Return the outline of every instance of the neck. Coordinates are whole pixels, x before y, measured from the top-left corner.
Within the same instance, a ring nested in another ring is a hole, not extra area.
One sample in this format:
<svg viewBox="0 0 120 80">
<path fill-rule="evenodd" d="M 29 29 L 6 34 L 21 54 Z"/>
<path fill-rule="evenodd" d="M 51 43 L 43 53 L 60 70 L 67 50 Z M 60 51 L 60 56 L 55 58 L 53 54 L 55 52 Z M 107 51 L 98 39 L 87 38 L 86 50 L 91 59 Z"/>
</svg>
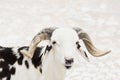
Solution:
<svg viewBox="0 0 120 80">
<path fill-rule="evenodd" d="M 50 53 L 46 56 L 48 57 L 44 60 L 43 64 L 44 63 L 42 67 L 43 69 L 43 74 L 42 72 L 43 78 L 43 80 L 64 80 L 66 70 L 65 72 L 65 69 L 63 65 L 61 65 L 61 63 L 57 60 L 55 59 L 53 54 Z"/>
</svg>

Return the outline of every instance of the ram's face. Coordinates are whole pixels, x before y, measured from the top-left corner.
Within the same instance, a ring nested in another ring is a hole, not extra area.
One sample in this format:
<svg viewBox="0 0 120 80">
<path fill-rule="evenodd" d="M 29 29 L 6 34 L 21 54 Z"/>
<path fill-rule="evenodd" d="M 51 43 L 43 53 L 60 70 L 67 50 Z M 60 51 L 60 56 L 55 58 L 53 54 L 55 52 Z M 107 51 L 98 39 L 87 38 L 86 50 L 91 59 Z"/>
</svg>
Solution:
<svg viewBox="0 0 120 80">
<path fill-rule="evenodd" d="M 74 62 L 75 61 L 74 57 L 76 53 L 80 53 L 80 51 L 78 49 L 80 48 L 79 39 L 77 33 L 72 29 L 57 29 L 59 30 L 55 30 L 52 35 L 51 40 L 52 50 L 53 48 L 54 54 L 56 59 L 63 64 L 66 68 L 70 68 Z"/>
</svg>

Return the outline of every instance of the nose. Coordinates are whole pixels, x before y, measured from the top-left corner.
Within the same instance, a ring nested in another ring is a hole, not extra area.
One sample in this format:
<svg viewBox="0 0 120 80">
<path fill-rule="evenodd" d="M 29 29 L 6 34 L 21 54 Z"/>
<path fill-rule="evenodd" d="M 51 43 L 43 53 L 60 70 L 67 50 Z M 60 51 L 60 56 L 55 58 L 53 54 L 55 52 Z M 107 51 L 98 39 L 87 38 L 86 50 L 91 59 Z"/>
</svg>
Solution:
<svg viewBox="0 0 120 80">
<path fill-rule="evenodd" d="M 72 64 L 74 61 L 74 59 L 72 58 L 65 58 L 65 63 L 68 64 Z"/>
</svg>

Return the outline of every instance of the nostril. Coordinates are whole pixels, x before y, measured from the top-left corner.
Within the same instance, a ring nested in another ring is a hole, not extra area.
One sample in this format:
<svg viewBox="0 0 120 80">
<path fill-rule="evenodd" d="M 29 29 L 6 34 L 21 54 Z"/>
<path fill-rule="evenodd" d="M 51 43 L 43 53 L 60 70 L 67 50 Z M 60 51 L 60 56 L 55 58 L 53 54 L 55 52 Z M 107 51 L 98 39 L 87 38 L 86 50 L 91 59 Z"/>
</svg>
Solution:
<svg viewBox="0 0 120 80">
<path fill-rule="evenodd" d="M 73 58 L 69 59 L 65 59 L 65 63 L 68 64 L 72 64 L 74 62 Z"/>
</svg>

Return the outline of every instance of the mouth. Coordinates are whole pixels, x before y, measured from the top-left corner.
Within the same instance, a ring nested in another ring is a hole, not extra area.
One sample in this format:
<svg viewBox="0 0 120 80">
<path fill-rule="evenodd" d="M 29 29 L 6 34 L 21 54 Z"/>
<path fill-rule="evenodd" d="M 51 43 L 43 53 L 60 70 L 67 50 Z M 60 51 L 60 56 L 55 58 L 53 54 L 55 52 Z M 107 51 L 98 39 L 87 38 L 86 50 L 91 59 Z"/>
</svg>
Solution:
<svg viewBox="0 0 120 80">
<path fill-rule="evenodd" d="M 66 69 L 70 69 L 72 66 L 72 64 L 66 64 L 64 65 Z"/>
<path fill-rule="evenodd" d="M 73 66 L 64 66 L 67 68 L 65 69 L 69 69 Z"/>
</svg>

